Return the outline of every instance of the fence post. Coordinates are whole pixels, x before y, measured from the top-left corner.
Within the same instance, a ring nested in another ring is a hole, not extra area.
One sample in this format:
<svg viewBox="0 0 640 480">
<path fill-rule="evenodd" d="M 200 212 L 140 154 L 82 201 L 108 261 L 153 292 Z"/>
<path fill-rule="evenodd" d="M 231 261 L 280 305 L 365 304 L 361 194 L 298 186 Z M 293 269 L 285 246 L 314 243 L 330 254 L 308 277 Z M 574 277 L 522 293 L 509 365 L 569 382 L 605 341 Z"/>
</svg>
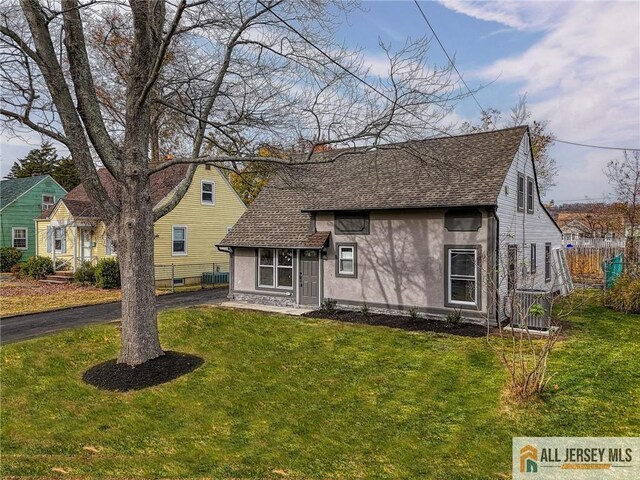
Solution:
<svg viewBox="0 0 640 480">
<path fill-rule="evenodd" d="M 171 265 L 171 292 L 174 293 L 175 293 L 175 286 L 174 282 L 175 272 L 175 267 L 173 263 Z"/>
</svg>

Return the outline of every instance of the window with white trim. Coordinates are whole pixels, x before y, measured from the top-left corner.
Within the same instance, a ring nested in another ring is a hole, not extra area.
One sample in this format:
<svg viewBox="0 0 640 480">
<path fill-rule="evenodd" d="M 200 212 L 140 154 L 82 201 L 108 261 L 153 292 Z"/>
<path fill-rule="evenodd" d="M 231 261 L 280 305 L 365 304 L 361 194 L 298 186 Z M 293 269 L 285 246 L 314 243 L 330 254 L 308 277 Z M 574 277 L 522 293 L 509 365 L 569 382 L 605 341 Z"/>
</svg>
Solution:
<svg viewBox="0 0 640 480">
<path fill-rule="evenodd" d="M 63 228 L 54 228 L 53 233 L 54 244 L 54 248 L 56 252 L 62 252 L 63 240 Z"/>
<path fill-rule="evenodd" d="M 452 248 L 448 250 L 448 302 L 452 304 L 468 305 L 473 306 L 477 306 L 477 253 L 476 249 Z"/>
<path fill-rule="evenodd" d="M 356 245 L 338 245 L 338 274 L 346 276 L 356 276 Z"/>
<path fill-rule="evenodd" d="M 172 226 L 172 255 L 175 256 L 183 255 L 187 255 L 187 226 Z"/>
<path fill-rule="evenodd" d="M 24 250 L 28 248 L 28 228 L 12 228 L 12 246 L 17 249 Z"/>
<path fill-rule="evenodd" d="M 204 181 L 204 179 L 201 183 L 201 204 L 211 205 L 215 205 L 215 187 L 213 182 L 209 181 Z"/>
<path fill-rule="evenodd" d="M 551 281 L 551 243 L 545 243 L 545 282 L 547 282 Z"/>
<path fill-rule="evenodd" d="M 42 197 L 41 210 L 44 211 L 51 207 L 55 204 L 55 196 L 51 195 L 43 194 Z"/>
<path fill-rule="evenodd" d="M 293 289 L 293 250 L 289 249 L 261 249 L 258 250 L 258 287 L 268 288 L 289 289 Z"/>
</svg>

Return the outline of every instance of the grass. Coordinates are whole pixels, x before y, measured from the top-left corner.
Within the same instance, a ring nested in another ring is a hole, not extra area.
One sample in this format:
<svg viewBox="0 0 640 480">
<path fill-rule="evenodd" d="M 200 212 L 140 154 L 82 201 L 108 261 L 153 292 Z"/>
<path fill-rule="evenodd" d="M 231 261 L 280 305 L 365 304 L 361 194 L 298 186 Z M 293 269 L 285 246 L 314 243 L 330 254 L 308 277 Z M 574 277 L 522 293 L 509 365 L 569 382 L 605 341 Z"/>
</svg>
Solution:
<svg viewBox="0 0 640 480">
<path fill-rule="evenodd" d="M 76 284 L 46 284 L 31 280 L 22 279 L 0 284 L 0 317 L 6 317 L 50 311 L 74 307 L 107 303 L 121 300 L 121 293 L 119 289 L 102 289 L 90 286 L 83 286 Z M 175 287 L 175 293 L 182 293 L 202 290 L 200 285 Z M 156 289 L 156 295 L 164 295 L 173 293 L 170 288 L 165 289 Z"/>
<path fill-rule="evenodd" d="M 61 284 L 45 284 L 35 281 L 22 280 L 0 286 L 0 313 L 2 317 L 42 312 L 72 307 L 112 302 L 121 300 L 120 290 L 109 290 L 82 286 L 73 284 L 69 285 Z"/>
<path fill-rule="evenodd" d="M 556 387 L 545 401 L 528 407 L 513 407 L 503 402 L 505 376 L 493 348 L 484 340 L 429 333 L 412 333 L 381 327 L 347 325 L 327 321 L 215 309 L 189 309 L 163 313 L 159 322 L 164 348 L 197 354 L 206 360 L 199 369 L 168 384 L 127 394 L 101 392 L 79 380 L 86 368 L 118 354 L 118 332 L 114 325 L 95 326 L 7 346 L 2 349 L 2 455 L 0 476 L 62 476 L 77 477 L 356 478 L 509 479 L 511 468 L 511 437 L 559 435 L 627 436 L 640 434 L 640 317 L 609 312 L 592 299 L 569 319 L 571 333 L 559 346 L 550 361 Z"/>
</svg>

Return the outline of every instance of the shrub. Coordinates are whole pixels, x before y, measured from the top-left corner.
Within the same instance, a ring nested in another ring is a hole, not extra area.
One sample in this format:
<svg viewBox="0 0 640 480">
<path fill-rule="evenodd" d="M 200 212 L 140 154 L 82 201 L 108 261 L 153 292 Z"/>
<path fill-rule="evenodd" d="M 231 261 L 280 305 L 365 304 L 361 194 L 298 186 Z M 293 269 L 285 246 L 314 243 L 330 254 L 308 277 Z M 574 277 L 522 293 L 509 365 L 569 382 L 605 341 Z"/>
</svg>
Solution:
<svg viewBox="0 0 640 480">
<path fill-rule="evenodd" d="M 95 267 L 88 261 L 84 261 L 76 270 L 74 277 L 74 282 L 83 284 L 95 284 L 96 279 L 95 276 Z"/>
<path fill-rule="evenodd" d="M 640 313 L 640 277 L 636 277 L 629 275 L 622 275 L 615 283 L 613 287 L 605 293 L 604 301 L 606 306 L 615 310 L 627 313 Z"/>
<path fill-rule="evenodd" d="M 449 327 L 454 327 L 458 326 L 461 322 L 462 318 L 460 309 L 455 309 L 454 312 L 449 313 L 446 317 L 445 321 L 446 325 L 451 326 Z"/>
<path fill-rule="evenodd" d="M 116 288 L 120 288 L 121 283 L 119 267 L 117 260 L 109 258 L 105 258 L 98 261 L 95 268 L 95 283 L 97 287 L 107 289 Z"/>
<path fill-rule="evenodd" d="M 41 279 L 48 275 L 53 274 L 54 270 L 52 261 L 49 257 L 35 256 L 28 259 L 21 267 L 20 274 L 23 276 L 35 279 Z"/>
<path fill-rule="evenodd" d="M 21 277 L 21 273 L 22 263 L 17 263 L 11 267 L 10 272 L 11 273 L 17 277 Z"/>
<path fill-rule="evenodd" d="M 410 319 L 415 321 L 416 320 L 418 319 L 418 312 L 416 308 L 412 308 L 410 309 L 409 310 L 409 315 Z"/>
<path fill-rule="evenodd" d="M 360 310 L 363 315 L 368 315 L 369 311 L 369 307 L 367 303 L 365 302 L 364 302 Z"/>
<path fill-rule="evenodd" d="M 327 298 L 322 302 L 320 310 L 323 313 L 329 313 L 327 314 L 335 313 L 337 308 L 337 302 L 335 299 Z"/>
<path fill-rule="evenodd" d="M 0 272 L 7 272 L 11 271 L 12 267 L 18 263 L 22 257 L 22 252 L 16 248 L 8 247 L 0 247 Z"/>
</svg>

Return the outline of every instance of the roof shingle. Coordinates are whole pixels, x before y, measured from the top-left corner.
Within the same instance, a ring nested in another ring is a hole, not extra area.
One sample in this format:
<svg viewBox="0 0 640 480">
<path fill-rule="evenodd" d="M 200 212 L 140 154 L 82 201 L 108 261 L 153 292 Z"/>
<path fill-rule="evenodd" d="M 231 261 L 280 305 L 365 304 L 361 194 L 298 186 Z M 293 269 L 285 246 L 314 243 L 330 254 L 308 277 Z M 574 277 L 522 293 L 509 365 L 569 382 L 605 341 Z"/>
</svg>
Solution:
<svg viewBox="0 0 640 480">
<path fill-rule="evenodd" d="M 317 163 L 321 156 L 314 157 L 315 164 L 283 166 L 222 241 L 220 246 L 266 246 L 286 248 L 303 247 L 313 243 L 308 232 L 309 214 L 304 212 L 420 208 L 495 205 L 503 182 L 527 128 L 524 126 L 489 132 L 386 145 L 365 153 L 343 156 L 330 163 Z M 335 150 L 320 155 L 336 155 Z"/>
</svg>

